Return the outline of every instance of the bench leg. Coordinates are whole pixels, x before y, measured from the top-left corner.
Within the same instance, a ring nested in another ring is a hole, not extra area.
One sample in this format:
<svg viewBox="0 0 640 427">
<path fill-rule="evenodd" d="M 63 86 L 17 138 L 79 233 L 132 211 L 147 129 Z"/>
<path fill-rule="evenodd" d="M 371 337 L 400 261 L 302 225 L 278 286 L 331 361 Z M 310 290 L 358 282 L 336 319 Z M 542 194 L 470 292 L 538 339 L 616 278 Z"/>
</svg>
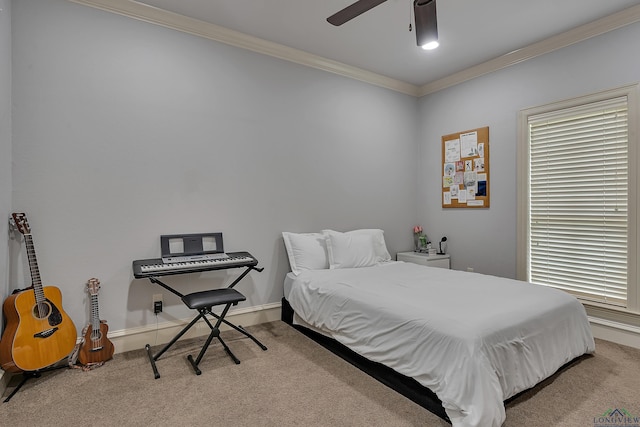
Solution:
<svg viewBox="0 0 640 427">
<path fill-rule="evenodd" d="M 219 330 L 216 328 L 212 328 L 212 332 L 209 335 L 205 343 L 201 349 L 195 361 L 194 361 L 192 356 L 190 355 L 187 356 L 188 361 L 190 362 L 197 376 L 201 374 L 201 372 L 198 366 L 201 360 L 209 346 L 211 342 L 214 337 L 219 335 Z"/>
<path fill-rule="evenodd" d="M 235 364 L 239 364 L 241 363 L 239 359 L 237 359 L 230 349 L 222 339 L 219 335 L 217 338 L 223 346 L 226 352 L 235 363 Z"/>
<path fill-rule="evenodd" d="M 264 351 L 268 348 L 259 341 L 251 334 L 242 327 L 242 326 L 234 324 L 225 319 L 221 316 L 209 311 L 208 314 L 212 316 L 218 320 L 217 324 L 223 323 L 237 331 L 241 333 L 250 339 Z"/>
</svg>

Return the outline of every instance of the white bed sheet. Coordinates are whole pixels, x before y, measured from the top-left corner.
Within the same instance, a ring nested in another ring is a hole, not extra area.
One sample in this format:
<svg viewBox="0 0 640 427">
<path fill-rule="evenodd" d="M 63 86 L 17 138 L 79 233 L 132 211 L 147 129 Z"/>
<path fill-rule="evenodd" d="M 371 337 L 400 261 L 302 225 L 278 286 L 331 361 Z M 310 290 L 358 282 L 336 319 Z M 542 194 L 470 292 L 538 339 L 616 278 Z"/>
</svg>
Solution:
<svg viewBox="0 0 640 427">
<path fill-rule="evenodd" d="M 368 359 L 382 363 L 430 388 L 440 399 L 454 427 L 499 427 L 505 420 L 504 400 L 533 386 L 554 373 L 564 364 L 583 354 L 595 351 L 595 345 L 584 308 L 577 299 L 561 291 L 510 279 L 399 262 L 390 262 L 379 266 L 347 269 L 304 271 L 299 276 L 288 275 L 285 281 L 285 295 L 298 317 L 307 325 L 330 336 Z"/>
</svg>

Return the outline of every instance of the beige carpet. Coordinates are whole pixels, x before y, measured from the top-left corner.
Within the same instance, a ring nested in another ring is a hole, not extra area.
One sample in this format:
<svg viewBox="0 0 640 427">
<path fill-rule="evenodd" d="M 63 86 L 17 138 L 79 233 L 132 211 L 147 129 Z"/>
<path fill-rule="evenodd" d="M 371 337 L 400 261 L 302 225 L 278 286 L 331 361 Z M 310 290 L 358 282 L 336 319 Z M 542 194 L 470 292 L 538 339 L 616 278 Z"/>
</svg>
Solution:
<svg viewBox="0 0 640 427">
<path fill-rule="evenodd" d="M 103 366 L 88 372 L 71 369 L 53 371 L 31 380 L 7 403 L 0 403 L 0 424 L 10 426 L 193 426 L 202 424 L 215 426 L 449 426 L 444 421 L 351 366 L 284 323 L 274 322 L 249 328 L 269 349 L 263 352 L 251 341 L 235 332 L 223 332 L 228 344 L 242 363 L 236 366 L 215 341 L 201 362 L 202 375 L 196 377 L 186 359 L 187 354 L 196 354 L 203 339 L 180 342 L 158 360 L 161 379 L 155 380 L 145 352 L 141 350 L 117 355 Z M 633 415 L 640 416 L 640 350 L 598 340 L 596 356 L 585 358 L 542 384 L 520 396 L 508 405 L 506 427 L 534 426 L 594 426 L 594 418 L 611 408 L 623 408 Z M 21 377 L 15 376 L 5 397 Z"/>
</svg>

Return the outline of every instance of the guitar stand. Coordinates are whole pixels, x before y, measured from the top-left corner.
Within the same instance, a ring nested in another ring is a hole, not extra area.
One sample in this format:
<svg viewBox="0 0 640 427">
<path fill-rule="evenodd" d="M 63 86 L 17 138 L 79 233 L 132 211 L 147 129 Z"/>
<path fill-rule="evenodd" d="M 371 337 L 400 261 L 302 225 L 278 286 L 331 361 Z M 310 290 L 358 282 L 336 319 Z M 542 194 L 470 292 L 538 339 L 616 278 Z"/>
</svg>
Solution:
<svg viewBox="0 0 640 427">
<path fill-rule="evenodd" d="M 67 368 L 67 365 L 58 365 L 60 366 L 55 366 L 34 371 L 23 371 L 22 374 L 23 377 L 21 381 L 3 402 L 8 403 L 14 395 L 18 392 L 27 381 L 33 378 L 39 378 L 42 373 L 48 372 L 64 368 Z"/>
</svg>

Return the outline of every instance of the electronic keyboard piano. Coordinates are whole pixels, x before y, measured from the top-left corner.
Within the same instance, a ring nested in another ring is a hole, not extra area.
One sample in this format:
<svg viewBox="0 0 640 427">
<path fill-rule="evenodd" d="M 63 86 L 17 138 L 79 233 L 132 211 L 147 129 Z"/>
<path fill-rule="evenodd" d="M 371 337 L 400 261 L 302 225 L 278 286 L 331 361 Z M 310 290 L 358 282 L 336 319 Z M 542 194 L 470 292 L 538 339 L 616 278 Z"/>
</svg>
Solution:
<svg viewBox="0 0 640 427">
<path fill-rule="evenodd" d="M 165 263 L 162 258 L 141 260 L 133 261 L 133 272 L 135 278 L 146 278 L 158 276 L 192 273 L 224 269 L 246 267 L 255 267 L 258 263 L 257 259 L 247 252 L 232 252 L 226 254 L 226 257 L 218 257 L 211 259 Z"/>
</svg>

